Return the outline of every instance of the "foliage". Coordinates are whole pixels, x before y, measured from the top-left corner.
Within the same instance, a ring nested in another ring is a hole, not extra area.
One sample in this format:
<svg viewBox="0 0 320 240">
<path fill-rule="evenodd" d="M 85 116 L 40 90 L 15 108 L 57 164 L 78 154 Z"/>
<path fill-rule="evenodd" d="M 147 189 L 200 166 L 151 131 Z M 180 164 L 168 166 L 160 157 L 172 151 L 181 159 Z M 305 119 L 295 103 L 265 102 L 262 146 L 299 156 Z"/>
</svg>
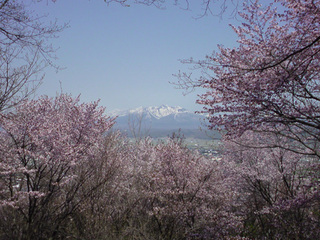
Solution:
<svg viewBox="0 0 320 240">
<path fill-rule="evenodd" d="M 239 14 L 243 21 L 242 25 L 233 28 L 238 36 L 238 47 L 231 49 L 220 46 L 218 51 L 199 62 L 192 62 L 202 69 L 204 74 L 198 81 L 192 82 L 190 75 L 182 74 L 181 79 L 185 84 L 205 88 L 207 92 L 201 95 L 197 103 L 205 105 L 203 112 L 208 114 L 210 129 L 217 128 L 226 132 L 224 139 L 224 151 L 220 158 L 208 158 L 188 149 L 180 138 L 171 138 L 164 142 L 155 142 L 139 137 L 133 143 L 116 132 L 110 133 L 114 120 L 104 115 L 104 109 L 99 107 L 97 102 L 86 104 L 65 94 L 59 95 L 55 98 L 41 97 L 37 100 L 26 100 L 24 94 L 17 102 L 15 98 L 38 71 L 42 63 L 50 58 L 51 48 L 43 41 L 61 29 L 55 25 L 43 28 L 39 20 L 31 17 L 20 2 L 5 0 L 0 2 L 0 22 L 1 87 L 10 91 L 1 91 L 0 100 L 0 228 L 0 239 L 250 239 L 316 239 L 320 238 L 319 189 L 319 70 L 319 12 L 320 2 L 316 0 L 295 1 L 291 0 L 277 0 L 263 6 L 257 2 L 245 1 L 243 12 Z M 136 1 L 136 2 L 161 6 L 165 1 Z M 14 105 L 11 112 L 3 111 Z M 16 61 L 23 64 L 16 68 Z M 279 11 L 274 7 L 280 4 Z M 114 0 L 123 4 L 128 2 Z M 207 0 L 202 3 L 213 3 Z"/>
<path fill-rule="evenodd" d="M 268 2 L 256 1 L 243 4 L 243 11 L 239 13 L 241 20 L 240 26 L 231 26 L 238 37 L 238 47 L 228 48 L 220 45 L 218 50 L 201 61 L 188 60 L 184 62 L 195 64 L 195 68 L 200 68 L 203 74 L 198 80 L 192 79 L 191 74 L 183 73 L 178 76 L 183 87 L 200 87 L 206 89 L 206 93 L 200 95 L 197 103 L 204 105 L 202 113 L 208 114 L 208 128 L 218 129 L 225 133 L 225 154 L 222 158 L 224 164 L 231 166 L 224 171 L 230 182 L 230 189 L 238 188 L 239 203 L 239 214 L 244 217 L 244 235 L 256 238 L 277 239 L 312 239 L 319 238 L 318 228 L 319 224 L 319 144 L 320 129 L 319 114 L 320 110 L 319 79 L 319 43 L 320 38 L 319 17 L 320 1 L 308 0 L 301 1 L 285 0 L 276 0 Z"/>
<path fill-rule="evenodd" d="M 219 46 L 219 52 L 215 52 L 204 60 L 194 63 L 203 70 L 204 74 L 198 81 L 193 82 L 193 86 L 205 88 L 207 92 L 201 95 L 197 102 L 204 105 L 203 112 L 209 114 L 209 127 L 223 129 L 231 137 L 240 135 L 248 130 L 270 131 L 280 134 L 300 143 L 306 154 L 318 155 L 319 129 L 319 73 L 318 69 L 319 61 L 319 38 L 320 30 L 318 25 L 320 1 L 286 1 L 277 1 L 283 5 L 278 9 L 272 4 L 263 7 L 258 1 L 244 6 L 243 12 L 239 13 L 243 21 L 240 27 L 232 26 L 238 37 L 238 47 L 230 48 Z M 180 79 L 186 84 L 190 84 L 190 75 L 182 74 Z"/>
<path fill-rule="evenodd" d="M 78 192 L 86 196 L 87 193 L 81 188 L 85 182 L 91 180 L 92 168 L 81 168 L 91 165 L 103 143 L 105 133 L 113 124 L 113 120 L 104 116 L 104 108 L 99 108 L 97 102 L 89 104 L 79 104 L 79 98 L 74 99 L 67 95 L 63 94 L 53 99 L 44 96 L 38 100 L 23 101 L 16 107 L 14 112 L 1 117 L 1 137 L 0 150 L 1 154 L 0 173 L 0 196 L 1 210 L 5 215 L 7 211 L 11 215 L 10 220 L 4 216 L 0 225 L 4 228 L 18 224 L 17 234 L 24 234 L 26 239 L 32 239 L 36 236 L 43 238 L 53 236 L 59 233 L 60 228 L 63 227 L 63 223 L 79 205 L 83 198 L 78 199 Z M 19 235 L 13 235 L 6 238 L 19 238 Z"/>
<path fill-rule="evenodd" d="M 1 119 L 1 128 L 0 198 L 1 202 L 0 239 L 62 239 L 67 237 L 93 239 L 124 239 L 131 235 L 137 239 L 208 239 L 236 235 L 236 230 L 239 225 L 239 220 L 230 210 L 230 203 L 234 194 L 225 190 L 222 177 L 217 168 L 217 162 L 211 161 L 185 147 L 180 139 L 170 139 L 166 142 L 153 143 L 150 138 L 130 143 L 118 133 L 105 134 L 113 124 L 114 120 L 104 116 L 104 109 L 98 107 L 98 103 L 81 104 L 79 98 L 72 98 L 64 93 L 54 98 L 42 97 L 37 100 L 25 100 L 15 107 L 14 111 L 3 115 Z"/>
<path fill-rule="evenodd" d="M 196 238 L 205 239 L 220 238 L 226 235 L 225 229 L 235 229 L 237 220 L 227 209 L 229 207 L 227 199 L 232 199 L 231 193 L 224 191 L 222 180 L 216 168 L 216 162 L 211 161 L 198 154 L 187 149 L 179 139 L 170 139 L 165 143 L 154 144 L 147 139 L 139 143 L 138 154 L 134 160 L 135 184 L 138 188 L 139 196 L 144 198 L 140 200 L 144 202 L 142 211 L 149 215 L 155 236 L 159 236 L 163 239 L 175 239 Z"/>
<path fill-rule="evenodd" d="M 165 142 L 154 143 L 149 139 L 144 139 L 130 143 L 114 139 L 117 143 L 117 151 L 110 151 L 106 156 L 110 154 L 117 164 L 116 177 L 105 183 L 105 191 L 99 193 L 99 197 L 94 197 L 86 211 L 81 215 L 81 219 L 87 219 L 79 226 L 85 226 L 89 223 L 93 230 L 89 230 L 86 238 L 113 239 L 125 239 L 129 238 L 138 239 L 221 239 L 227 236 L 237 235 L 236 230 L 239 225 L 239 219 L 229 211 L 230 203 L 233 198 L 232 193 L 224 191 L 225 187 L 219 173 L 215 168 L 218 164 L 207 159 L 195 152 L 188 150 L 181 141 L 169 139 Z M 108 232 L 108 236 L 104 236 L 105 232 Z"/>
<path fill-rule="evenodd" d="M 222 158 L 221 163 L 225 169 L 226 177 L 230 190 L 237 191 L 239 197 L 234 205 L 244 220 L 243 235 L 260 239 L 317 239 L 320 235 L 318 228 L 320 221 L 319 215 L 318 180 L 318 162 L 316 158 L 294 153 L 279 147 L 265 147 L 266 142 L 282 142 L 283 146 L 286 139 L 269 133 L 263 133 L 246 132 L 242 137 L 235 140 L 228 140 L 224 142 L 225 152 Z M 293 143 L 287 141 L 285 144 L 289 145 Z"/>
</svg>

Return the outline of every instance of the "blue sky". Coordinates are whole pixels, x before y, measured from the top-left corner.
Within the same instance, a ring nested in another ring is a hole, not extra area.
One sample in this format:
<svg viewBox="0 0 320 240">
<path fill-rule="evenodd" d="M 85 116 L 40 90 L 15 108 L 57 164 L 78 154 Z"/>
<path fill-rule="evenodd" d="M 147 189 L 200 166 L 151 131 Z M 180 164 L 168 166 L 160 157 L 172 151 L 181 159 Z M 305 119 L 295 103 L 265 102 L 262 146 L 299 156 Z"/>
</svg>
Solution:
<svg viewBox="0 0 320 240">
<path fill-rule="evenodd" d="M 216 49 L 217 43 L 232 47 L 235 43 L 235 35 L 227 24 L 231 21 L 226 14 L 222 20 L 217 17 L 211 16 L 204 17 L 196 20 L 195 18 L 201 11 L 197 4 L 199 0 L 191 1 L 192 11 L 181 10 L 179 7 L 168 4 L 165 10 L 139 5 L 124 7 L 116 3 L 108 5 L 102 0 L 89 1 L 85 0 L 58 0 L 54 3 L 50 1 L 43 1 L 30 6 L 38 13 L 49 13 L 49 19 L 57 19 L 59 23 L 69 22 L 70 27 L 66 29 L 53 42 L 53 46 L 58 47 L 56 64 L 66 69 L 57 72 L 53 69 L 46 69 L 46 75 L 43 83 L 36 94 L 54 96 L 60 91 L 60 81 L 64 92 L 69 93 L 75 96 L 81 94 L 82 101 L 93 101 L 99 99 L 101 104 L 109 110 L 135 108 L 141 106 L 158 106 L 164 104 L 183 107 L 189 110 L 198 110 L 202 108 L 195 103 L 197 97 L 196 92 L 185 96 L 169 82 L 176 82 L 174 75 L 180 70 L 187 71 L 191 66 L 182 65 L 178 60 L 189 58 L 202 59 Z"/>
</svg>

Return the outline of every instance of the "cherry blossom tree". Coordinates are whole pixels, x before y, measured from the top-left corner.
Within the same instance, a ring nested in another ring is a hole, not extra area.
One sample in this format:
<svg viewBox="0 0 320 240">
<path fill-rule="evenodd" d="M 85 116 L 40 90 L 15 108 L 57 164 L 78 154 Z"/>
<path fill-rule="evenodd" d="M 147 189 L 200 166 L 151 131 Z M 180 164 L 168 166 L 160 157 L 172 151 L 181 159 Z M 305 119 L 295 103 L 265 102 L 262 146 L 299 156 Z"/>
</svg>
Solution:
<svg viewBox="0 0 320 240">
<path fill-rule="evenodd" d="M 319 200 L 319 140 L 320 128 L 319 115 L 320 111 L 319 78 L 319 43 L 320 38 L 319 17 L 320 1 L 306 0 L 302 1 L 284 0 L 247 2 L 239 14 L 242 20 L 241 26 L 231 26 L 238 37 L 238 45 L 232 49 L 220 45 L 218 50 L 201 61 L 188 60 L 184 62 L 193 64 L 202 71 L 202 76 L 196 80 L 188 73 L 179 73 L 180 84 L 184 87 L 198 87 L 206 89 L 206 93 L 200 95 L 197 103 L 204 105 L 203 113 L 208 114 L 208 128 L 223 130 L 226 152 L 222 158 L 224 165 L 231 163 L 229 170 L 225 170 L 226 175 L 230 174 L 230 178 L 235 180 L 228 185 L 238 188 L 240 204 L 238 209 L 244 212 L 245 219 L 245 231 L 248 236 L 260 238 L 312 239 L 319 238 L 319 233 L 316 229 L 319 223 L 318 212 Z"/>
<path fill-rule="evenodd" d="M 266 141 L 271 142 L 281 142 L 282 145 L 288 145 L 293 144 L 288 139 L 269 133 L 258 133 L 248 131 L 240 137 L 242 138 L 224 141 L 224 145 L 225 151 L 220 163 L 224 169 L 225 178 L 231 191 L 238 192 L 238 197 L 234 205 L 239 215 L 243 220 L 243 235 L 259 239 L 317 239 L 320 235 L 318 228 L 320 221 L 318 214 L 319 201 L 318 184 L 318 161 L 315 157 L 313 159 L 302 154 L 297 154 L 282 148 L 276 148 L 264 147 Z"/>
<path fill-rule="evenodd" d="M 105 138 L 103 146 L 101 150 L 94 160 L 89 162 L 85 165 L 81 165 L 81 168 L 87 169 L 88 168 L 94 170 L 90 179 L 84 183 L 83 187 L 85 195 L 82 199 L 84 199 L 77 210 L 73 215 L 72 220 L 68 223 L 73 230 L 72 235 L 69 232 L 69 236 L 73 236 L 76 240 L 77 238 L 88 239 L 120 239 L 128 231 L 127 222 L 133 222 L 138 220 L 138 214 L 134 215 L 130 220 L 131 214 L 137 207 L 136 196 L 133 191 L 129 186 L 132 180 L 133 175 L 129 170 L 129 158 L 133 155 L 134 145 L 130 144 L 127 138 L 123 136 L 118 132 L 110 132 Z"/>
<path fill-rule="evenodd" d="M 219 170 L 218 162 L 207 159 L 196 152 L 192 151 L 185 147 L 182 141 L 175 139 L 170 139 L 164 142 L 155 142 L 148 138 L 137 141 L 129 142 L 125 139 L 112 137 L 113 141 L 109 139 L 104 154 L 103 162 L 112 162 L 116 167 L 108 167 L 114 175 L 103 184 L 102 191 L 95 192 L 83 202 L 81 209 L 73 218 L 79 228 L 80 237 L 94 239 L 123 239 L 127 238 L 142 239 L 229 239 L 236 239 L 240 232 L 239 228 L 241 221 L 232 210 L 232 204 L 235 200 L 236 195 L 227 188 L 224 176 Z M 102 175 L 98 173 L 97 178 Z"/>
<path fill-rule="evenodd" d="M 94 168 L 88 166 L 94 165 L 94 160 L 104 143 L 104 134 L 113 126 L 113 119 L 104 116 L 104 108 L 98 107 L 98 102 L 86 104 L 80 102 L 79 98 L 73 98 L 64 93 L 54 98 L 44 96 L 37 100 L 26 100 L 17 106 L 13 112 L 1 116 L 1 137 L 0 150 L 1 154 L 0 169 L 0 184 L 1 226 L 5 228 L 13 224 L 17 228 L 11 232 L 18 235 L 7 236 L 7 238 L 20 238 L 19 234 L 23 235 L 25 239 L 43 238 L 58 237 L 64 222 L 78 207 L 81 202 L 90 191 L 82 188 L 86 182 L 91 180 Z M 1 233 L 8 233 L 8 231 L 1 231 Z M 83 197 L 79 197 L 80 191 Z"/>
<path fill-rule="evenodd" d="M 318 25 L 320 2 L 311 0 L 303 1 L 279 0 L 264 6 L 257 1 L 244 5 L 244 10 L 239 14 L 242 19 L 242 25 L 232 27 L 238 36 L 238 47 L 230 48 L 219 45 L 219 51 L 208 56 L 205 60 L 196 62 L 191 60 L 186 62 L 192 63 L 201 68 L 203 73 L 202 77 L 197 80 L 192 79 L 190 74 L 180 74 L 181 85 L 205 88 L 207 92 L 200 95 L 197 103 L 204 105 L 203 112 L 209 114 L 209 128 L 216 128 L 226 131 L 228 136 L 240 135 L 247 130 L 272 131 L 292 139 L 301 145 L 305 154 L 311 154 L 319 156 L 318 146 L 320 125 L 319 120 L 319 41 L 320 30 Z"/>
<path fill-rule="evenodd" d="M 170 139 L 166 142 L 154 143 L 148 138 L 137 143 L 135 156 L 131 160 L 131 171 L 133 174 L 130 183 L 130 187 L 136 194 L 135 203 L 137 207 L 135 211 L 139 214 L 131 224 L 132 228 L 132 234 L 138 234 L 142 232 L 136 231 L 144 226 L 150 226 L 144 232 L 144 237 L 148 239 L 158 238 L 163 239 L 222 239 L 228 236 L 237 236 L 236 232 L 239 222 L 236 216 L 230 210 L 230 203 L 233 199 L 233 193 L 226 190 L 223 180 L 217 168 L 218 163 L 202 156 L 198 153 L 190 150 L 178 139 Z"/>
<path fill-rule="evenodd" d="M 225 134 L 225 140 L 238 142 L 234 145 L 226 144 L 227 155 L 223 158 L 234 160 L 234 176 L 241 175 L 233 184 L 240 188 L 239 192 L 247 192 L 250 196 L 243 201 L 249 203 L 249 208 L 240 207 L 248 216 L 250 231 L 258 231 L 263 237 L 306 239 L 319 238 L 319 233 L 315 229 L 319 223 L 317 208 L 319 204 L 319 138 L 320 128 L 319 115 L 320 111 L 319 78 L 319 40 L 320 30 L 318 26 L 320 2 L 308 0 L 303 1 L 277 0 L 263 5 L 256 1 L 244 5 L 243 10 L 239 15 L 242 19 L 241 26 L 232 26 L 238 37 L 238 47 L 231 48 L 219 45 L 219 51 L 207 56 L 205 60 L 196 62 L 192 60 L 186 61 L 201 69 L 203 74 L 198 80 L 192 79 L 190 74 L 183 73 L 179 75 L 181 84 L 187 87 L 201 87 L 208 91 L 199 96 L 198 103 L 204 105 L 203 113 L 208 114 L 209 128 L 222 130 Z"/>
</svg>

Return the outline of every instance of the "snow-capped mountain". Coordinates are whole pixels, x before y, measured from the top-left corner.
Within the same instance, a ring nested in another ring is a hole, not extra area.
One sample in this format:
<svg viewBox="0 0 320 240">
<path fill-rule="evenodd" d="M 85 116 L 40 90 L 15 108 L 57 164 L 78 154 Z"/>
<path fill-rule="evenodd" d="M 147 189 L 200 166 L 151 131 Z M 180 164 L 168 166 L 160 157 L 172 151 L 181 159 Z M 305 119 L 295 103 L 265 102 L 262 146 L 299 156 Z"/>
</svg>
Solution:
<svg viewBox="0 0 320 240">
<path fill-rule="evenodd" d="M 159 107 L 139 107 L 139 108 L 122 111 L 123 110 L 116 110 L 109 113 L 113 117 L 117 116 L 116 121 L 115 128 L 125 131 L 130 135 L 132 128 L 139 129 L 145 132 L 149 135 L 153 137 L 160 137 L 167 136 L 174 132 L 177 132 L 180 128 L 184 136 L 190 134 L 199 136 L 204 137 L 205 133 L 200 131 L 200 127 L 204 128 L 203 123 L 205 117 L 187 110 L 179 106 L 173 107 L 167 105 L 163 105 Z"/>
<path fill-rule="evenodd" d="M 177 115 L 183 113 L 189 113 L 193 114 L 194 113 L 190 112 L 183 108 L 178 106 L 176 107 L 171 107 L 167 105 L 162 105 L 159 107 L 139 107 L 135 109 L 125 110 L 115 110 L 110 113 L 111 116 L 116 116 L 121 117 L 129 115 L 139 115 L 143 114 L 145 118 L 154 118 L 158 119 L 171 115 Z"/>
</svg>

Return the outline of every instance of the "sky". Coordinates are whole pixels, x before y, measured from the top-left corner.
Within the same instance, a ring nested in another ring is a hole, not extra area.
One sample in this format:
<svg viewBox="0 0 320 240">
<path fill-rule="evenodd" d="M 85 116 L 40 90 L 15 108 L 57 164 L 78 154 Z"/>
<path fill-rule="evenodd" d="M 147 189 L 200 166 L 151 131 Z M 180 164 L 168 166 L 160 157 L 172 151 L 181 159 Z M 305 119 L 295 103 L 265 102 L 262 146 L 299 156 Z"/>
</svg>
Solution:
<svg viewBox="0 0 320 240">
<path fill-rule="evenodd" d="M 138 107 L 159 106 L 165 104 L 171 106 L 180 106 L 191 111 L 201 110 L 201 106 L 196 104 L 197 94 L 201 93 L 201 89 L 185 96 L 182 89 L 177 89 L 172 82 L 178 82 L 174 76 L 179 70 L 189 72 L 192 66 L 183 64 L 178 60 L 192 57 L 200 60 L 217 49 L 217 44 L 232 47 L 235 43 L 235 35 L 229 26 L 229 22 L 235 20 L 226 15 L 221 19 L 216 16 L 207 16 L 196 19 L 201 11 L 198 4 L 200 0 L 193 0 L 190 5 L 191 10 L 187 11 L 168 3 L 165 10 L 150 6 L 136 5 L 125 7 L 115 3 L 107 5 L 103 0 L 58 0 L 54 2 L 44 0 L 36 3 L 31 0 L 25 0 L 31 4 L 27 5 L 38 14 L 48 14 L 47 21 L 57 19 L 59 24 L 68 23 L 69 27 L 59 34 L 59 38 L 52 41 L 54 47 L 58 48 L 56 54 L 58 58 L 55 63 L 64 69 L 57 72 L 54 68 L 46 68 L 44 81 L 37 91 L 37 96 L 44 95 L 54 96 L 62 90 L 75 96 L 81 95 L 81 101 L 89 102 L 100 99 L 100 104 L 106 107 L 107 111 L 118 109 L 124 110 Z"/>
</svg>

